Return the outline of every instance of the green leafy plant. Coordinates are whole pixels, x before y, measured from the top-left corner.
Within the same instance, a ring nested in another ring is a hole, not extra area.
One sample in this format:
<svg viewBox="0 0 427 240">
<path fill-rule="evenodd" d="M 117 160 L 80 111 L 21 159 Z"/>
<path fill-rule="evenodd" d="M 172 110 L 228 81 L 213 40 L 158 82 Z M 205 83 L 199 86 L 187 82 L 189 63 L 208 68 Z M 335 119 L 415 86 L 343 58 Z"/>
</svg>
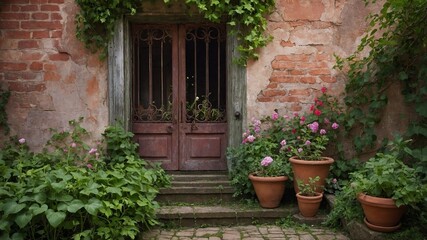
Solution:
<svg viewBox="0 0 427 240">
<path fill-rule="evenodd" d="M 0 151 L 0 196 L 2 200 L 0 204 L 0 239 L 62 239 L 66 238 L 81 239 L 134 239 L 142 227 L 149 227 L 157 224 L 155 217 L 155 209 L 159 206 L 154 200 L 159 188 L 168 184 L 169 180 L 163 170 L 156 166 L 150 166 L 136 154 L 135 145 L 131 140 L 132 135 L 123 130 L 119 125 L 106 128 L 104 141 L 99 141 L 92 145 L 86 143 L 89 133 L 80 126 L 80 121 L 72 120 L 70 123 L 71 131 L 55 131 L 51 139 L 41 153 L 34 153 L 30 151 L 24 138 L 19 139 L 15 138 Z"/>
<path fill-rule="evenodd" d="M 267 30 L 267 21 L 265 17 L 272 10 L 275 5 L 275 1 L 271 0 L 251 0 L 233 1 L 227 0 L 223 1 L 197 0 L 185 0 L 187 5 L 196 5 L 200 12 L 204 14 L 205 18 L 213 22 L 219 22 L 226 19 L 228 25 L 236 29 L 232 33 L 236 34 L 240 43 L 238 49 L 241 55 L 237 61 L 241 64 L 245 65 L 248 59 L 257 59 L 258 57 L 256 50 L 266 45 L 271 39 L 263 33 Z M 124 0 L 97 2 L 86 0 L 75 0 L 80 7 L 80 12 L 76 15 L 77 29 L 76 34 L 79 39 L 84 42 L 88 48 L 94 51 L 101 50 L 101 56 L 105 57 L 108 44 L 114 34 L 114 29 L 116 21 L 124 15 L 134 15 L 142 2 L 147 0 Z M 162 0 L 166 3 L 170 3 L 172 0 Z"/>
<path fill-rule="evenodd" d="M 308 183 L 304 183 L 303 181 L 299 180 L 297 180 L 297 182 L 299 190 L 299 194 L 303 195 L 304 196 L 314 196 L 318 195 L 317 191 L 318 189 L 316 188 L 318 188 L 316 184 L 320 179 L 319 175 L 314 178 L 310 177 Z"/>
<path fill-rule="evenodd" d="M 403 145 L 401 140 L 398 138 L 394 141 L 401 145 L 390 143 L 386 152 L 382 153 L 380 152 L 363 164 L 362 168 L 356 171 L 351 174 L 351 183 L 343 187 L 342 192 L 338 194 L 335 205 L 326 223 L 330 225 L 336 225 L 342 217 L 346 220 L 357 219 L 361 219 L 361 208 L 356 200 L 357 196 L 361 193 L 377 197 L 391 198 L 395 200 L 397 206 L 404 205 L 409 205 L 418 210 L 427 200 L 427 185 L 421 183 L 420 178 L 415 170 L 404 163 L 401 159 L 402 155 L 407 147 L 404 146 L 410 141 L 405 141 Z"/>
</svg>

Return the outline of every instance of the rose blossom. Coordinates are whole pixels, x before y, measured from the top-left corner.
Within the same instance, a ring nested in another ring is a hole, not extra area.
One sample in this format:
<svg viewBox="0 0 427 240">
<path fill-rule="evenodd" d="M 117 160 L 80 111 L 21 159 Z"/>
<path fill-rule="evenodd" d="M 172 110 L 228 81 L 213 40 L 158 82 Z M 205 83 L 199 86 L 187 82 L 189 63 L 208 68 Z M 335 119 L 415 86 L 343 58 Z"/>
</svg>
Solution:
<svg viewBox="0 0 427 240">
<path fill-rule="evenodd" d="M 273 160 L 270 156 L 266 156 L 261 162 L 261 165 L 266 167 L 270 165 L 273 161 Z"/>
<path fill-rule="evenodd" d="M 72 144 L 71 142 L 71 147 L 74 148 L 78 145 L 74 142 Z"/>
<path fill-rule="evenodd" d="M 247 138 L 248 143 L 249 142 L 253 142 L 256 138 L 255 136 L 251 135 L 250 134 Z"/>
<path fill-rule="evenodd" d="M 277 112 L 273 112 L 272 116 L 270 117 L 274 120 L 277 120 L 279 118 L 279 114 Z"/>
<path fill-rule="evenodd" d="M 327 88 L 326 87 L 322 87 L 321 90 L 322 93 L 326 93 L 327 92 Z"/>
<path fill-rule="evenodd" d="M 283 140 L 280 142 L 281 146 L 285 146 L 287 144 L 286 140 Z"/>
<path fill-rule="evenodd" d="M 325 129 L 321 129 L 320 132 L 321 135 L 325 135 L 326 134 L 326 130 Z"/>
<path fill-rule="evenodd" d="M 24 138 L 22 138 L 18 140 L 20 144 L 24 144 L 26 141 L 26 139 Z"/>
<path fill-rule="evenodd" d="M 320 116 L 322 112 L 318 109 L 317 108 L 314 112 L 314 113 L 316 116 Z"/>
<path fill-rule="evenodd" d="M 300 153 L 304 150 L 302 148 L 298 148 L 298 150 L 296 150 Z"/>
<path fill-rule="evenodd" d="M 339 127 L 339 123 L 338 125 L 335 121 L 332 125 L 333 130 L 334 129 L 338 129 Z"/>
<path fill-rule="evenodd" d="M 315 133 L 317 132 L 319 127 L 319 123 L 318 122 L 314 122 L 310 124 L 308 124 L 308 126 L 314 134 Z"/>
<path fill-rule="evenodd" d="M 92 164 L 88 163 L 90 164 L 87 164 L 87 168 L 92 169 L 93 169 L 93 168 Z"/>
<path fill-rule="evenodd" d="M 308 139 L 305 143 L 305 145 L 311 145 L 311 143 Z"/>
<path fill-rule="evenodd" d="M 89 152 L 89 154 L 93 154 L 97 152 L 97 149 L 95 148 L 91 148 Z"/>
</svg>

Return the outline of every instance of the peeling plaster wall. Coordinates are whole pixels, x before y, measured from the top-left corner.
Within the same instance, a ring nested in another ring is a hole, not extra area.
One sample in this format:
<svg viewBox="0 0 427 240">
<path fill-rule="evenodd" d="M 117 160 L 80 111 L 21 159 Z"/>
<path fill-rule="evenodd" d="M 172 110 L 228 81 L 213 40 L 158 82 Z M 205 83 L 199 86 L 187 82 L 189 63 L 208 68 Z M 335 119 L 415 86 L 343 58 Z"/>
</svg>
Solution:
<svg viewBox="0 0 427 240">
<path fill-rule="evenodd" d="M 0 75 L 1 85 L 11 91 L 11 95 L 7 108 L 11 135 L 26 138 L 29 145 L 35 149 L 39 149 L 51 136 L 50 128 L 63 129 L 68 129 L 68 121 L 84 117 L 83 127 L 95 134 L 94 138 L 98 138 L 108 124 L 107 92 L 107 68 L 106 63 L 99 60 L 97 54 L 92 54 L 86 51 L 82 43 L 76 39 L 74 19 L 78 8 L 73 0 L 5 0 L 0 3 Z"/>
<path fill-rule="evenodd" d="M 304 110 L 308 108 L 323 86 L 328 88 L 329 93 L 338 96 L 342 96 L 345 84 L 345 79 L 340 73 L 333 69 L 335 62 L 334 54 L 343 57 L 349 56 L 356 48 L 367 26 L 365 19 L 368 13 L 380 6 L 365 7 L 364 2 L 357 0 L 277 0 L 276 5 L 276 10 L 269 16 L 268 33 L 273 36 L 273 40 L 264 48 L 260 50 L 260 60 L 249 62 L 247 70 L 247 93 L 248 119 L 261 117 L 266 114 L 271 114 L 274 109 L 278 109 L 280 114 L 287 114 Z"/>
</svg>

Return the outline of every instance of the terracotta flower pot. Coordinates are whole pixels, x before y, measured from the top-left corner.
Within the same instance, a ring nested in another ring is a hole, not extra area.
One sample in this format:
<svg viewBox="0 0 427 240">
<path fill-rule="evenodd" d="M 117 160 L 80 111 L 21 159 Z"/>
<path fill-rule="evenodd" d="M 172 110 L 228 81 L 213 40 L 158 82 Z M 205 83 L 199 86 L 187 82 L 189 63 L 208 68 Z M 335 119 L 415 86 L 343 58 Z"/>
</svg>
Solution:
<svg viewBox="0 0 427 240">
<path fill-rule="evenodd" d="M 250 174 L 249 177 L 253 185 L 258 199 L 261 207 L 266 208 L 275 208 L 279 207 L 282 198 L 285 191 L 285 181 L 288 180 L 288 176 L 268 177 L 261 177 Z"/>
<path fill-rule="evenodd" d="M 390 198 L 383 198 L 375 197 L 364 194 L 360 194 L 358 197 L 358 201 L 361 203 L 365 216 L 365 222 L 368 227 L 373 230 L 381 232 L 391 232 L 397 230 L 400 226 L 400 220 L 406 211 L 408 207 L 404 206 L 397 207 L 394 200 Z"/>
<path fill-rule="evenodd" d="M 325 186 L 325 180 L 328 176 L 330 167 L 334 161 L 334 159 L 327 157 L 322 157 L 322 160 L 302 160 L 295 156 L 290 158 L 289 160 L 292 166 L 294 177 L 294 188 L 296 193 L 298 193 L 299 189 L 297 184 L 297 180 L 302 180 L 306 185 L 310 177 L 314 178 L 318 175 L 320 179 L 316 183 L 317 188 L 317 192 L 323 193 L 323 189 L 322 186 Z"/>
<path fill-rule="evenodd" d="M 298 203 L 298 207 L 301 215 L 305 217 L 314 217 L 317 213 L 323 198 L 323 193 L 319 193 L 315 196 L 306 196 L 302 195 L 298 192 L 296 195 Z"/>
</svg>

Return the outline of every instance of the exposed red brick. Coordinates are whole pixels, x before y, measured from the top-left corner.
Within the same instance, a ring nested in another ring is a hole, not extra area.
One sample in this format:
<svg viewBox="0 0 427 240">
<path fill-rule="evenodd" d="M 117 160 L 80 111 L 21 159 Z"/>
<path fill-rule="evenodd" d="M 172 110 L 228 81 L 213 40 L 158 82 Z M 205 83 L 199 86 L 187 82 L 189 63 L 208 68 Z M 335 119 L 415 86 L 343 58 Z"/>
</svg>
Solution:
<svg viewBox="0 0 427 240">
<path fill-rule="evenodd" d="M 317 54 L 316 56 L 316 60 L 319 61 L 329 61 L 331 59 L 331 55 L 329 54 L 323 53 L 321 54 Z"/>
<path fill-rule="evenodd" d="M 53 71 L 48 71 L 44 73 L 44 80 L 47 81 L 57 81 L 61 79 L 61 76 L 57 73 Z"/>
<path fill-rule="evenodd" d="M 308 96 L 310 95 L 310 91 L 306 89 L 292 89 L 294 90 L 289 90 L 289 95 L 292 96 L 296 96 L 294 95 L 301 96 Z"/>
<path fill-rule="evenodd" d="M 302 110 L 302 106 L 298 103 L 293 103 L 291 106 L 291 110 L 294 112 L 298 112 Z"/>
<path fill-rule="evenodd" d="M 25 31 L 7 31 L 6 34 L 6 38 L 13 39 L 29 39 L 31 36 L 31 32 Z"/>
<path fill-rule="evenodd" d="M 48 0 L 30 0 L 30 3 L 35 4 L 44 4 L 48 3 Z"/>
<path fill-rule="evenodd" d="M 281 83 L 296 83 L 298 82 L 298 78 L 297 77 L 293 77 L 289 76 L 290 77 L 284 76 L 279 76 L 275 77 L 270 77 L 270 82 Z"/>
<path fill-rule="evenodd" d="M 292 75 L 304 75 L 305 73 L 303 71 L 295 69 L 291 69 L 289 73 Z"/>
<path fill-rule="evenodd" d="M 310 70 L 314 68 L 318 68 L 320 64 L 316 62 L 298 62 L 297 66 L 299 67 L 297 68 L 304 69 L 310 69 Z"/>
<path fill-rule="evenodd" d="M 57 70 L 56 65 L 53 64 L 45 63 L 43 69 L 46 71 L 55 71 Z"/>
<path fill-rule="evenodd" d="M 268 97 L 282 96 L 286 95 L 286 91 L 284 90 L 263 90 L 262 92 L 263 96 Z"/>
<path fill-rule="evenodd" d="M 9 90 L 17 92 L 32 92 L 34 91 L 41 92 L 47 89 L 44 83 L 35 84 L 24 82 L 10 82 L 9 85 Z"/>
<path fill-rule="evenodd" d="M 22 22 L 21 23 L 21 28 L 26 29 L 44 29 L 57 30 L 62 29 L 62 24 L 58 21 L 24 21 Z"/>
<path fill-rule="evenodd" d="M 49 31 L 37 31 L 33 32 L 33 37 L 34 39 L 49 38 Z"/>
<path fill-rule="evenodd" d="M 39 8 L 38 5 L 23 5 L 25 6 L 21 6 L 19 10 L 22 11 L 38 11 Z"/>
<path fill-rule="evenodd" d="M 59 53 L 57 54 L 51 54 L 49 55 L 49 59 L 53 61 L 68 61 L 70 57 L 68 54 L 64 53 Z"/>
<path fill-rule="evenodd" d="M 0 3 L 0 12 L 4 12 L 2 13 L 6 12 L 9 12 L 11 9 L 11 5 L 1 5 Z"/>
<path fill-rule="evenodd" d="M 288 61 L 273 61 L 272 64 L 272 68 L 276 70 L 284 69 L 288 69 L 295 68 L 296 64 L 296 63 Z"/>
<path fill-rule="evenodd" d="M 76 74 L 74 73 L 73 73 L 69 75 L 65 78 L 64 83 L 70 84 L 75 82 L 76 78 Z"/>
<path fill-rule="evenodd" d="M 64 3 L 64 0 L 48 0 L 49 3 L 56 3 L 60 4 Z"/>
<path fill-rule="evenodd" d="M 51 13 L 51 20 L 62 20 L 63 19 L 61 15 L 62 14 L 56 13 Z"/>
<path fill-rule="evenodd" d="M 280 97 L 279 100 L 281 102 L 300 102 L 300 98 L 292 96 L 282 96 L 284 97 Z"/>
<path fill-rule="evenodd" d="M 31 18 L 37 20 L 45 20 L 49 19 L 49 14 L 47 13 L 36 12 L 31 14 Z"/>
<path fill-rule="evenodd" d="M 4 19 L 15 20 L 15 19 L 20 20 L 24 20 L 29 19 L 29 14 L 27 13 L 11 12 L 10 13 L 0 12 L 0 19 Z"/>
<path fill-rule="evenodd" d="M 19 28 L 19 22 L 17 21 L 0 21 L 0 29 L 4 30 L 5 29 L 15 29 Z"/>
<path fill-rule="evenodd" d="M 58 5 L 41 5 L 41 11 L 59 11 L 60 9 Z"/>
<path fill-rule="evenodd" d="M 279 83 L 270 83 L 269 86 L 268 84 L 266 88 L 268 89 L 272 89 L 277 88 L 278 84 Z"/>
<path fill-rule="evenodd" d="M 21 79 L 26 80 L 35 80 L 38 75 L 37 73 L 24 71 L 19 71 L 21 72 L 9 72 L 5 73 L 5 79 L 8 80 L 17 80 Z"/>
<path fill-rule="evenodd" d="M 295 46 L 295 44 L 289 41 L 281 41 L 280 44 L 282 47 L 291 47 Z"/>
<path fill-rule="evenodd" d="M 314 69 L 310 71 L 309 72 L 310 75 L 327 75 L 331 74 L 331 73 L 330 69 L 323 68 L 321 69 Z"/>
<path fill-rule="evenodd" d="M 273 100 L 273 98 L 271 97 L 258 96 L 257 99 L 259 102 L 272 102 Z"/>
<path fill-rule="evenodd" d="M 275 57 L 275 60 L 280 61 L 308 61 L 310 56 L 311 55 L 303 54 L 292 54 L 290 55 L 279 55 Z"/>
<path fill-rule="evenodd" d="M 51 33 L 50 37 L 53 38 L 61 38 L 62 36 L 62 31 L 60 30 L 56 30 L 58 31 L 51 31 Z"/>
<path fill-rule="evenodd" d="M 7 71 L 19 71 L 26 70 L 27 68 L 27 64 L 25 63 L 18 63 L 4 62 L 0 62 L 0 70 Z"/>
<path fill-rule="evenodd" d="M 34 52 L 30 53 L 24 53 L 22 56 L 22 60 L 40 60 L 43 56 L 43 54 L 38 52 Z"/>
<path fill-rule="evenodd" d="M 301 77 L 300 80 L 301 83 L 307 83 L 312 84 L 316 83 L 316 78 L 314 77 Z"/>
<path fill-rule="evenodd" d="M 2 0 L 2 4 L 25 4 L 29 3 L 29 0 Z"/>
<path fill-rule="evenodd" d="M 330 83 L 335 83 L 337 81 L 336 77 L 328 76 L 320 76 L 320 77 L 323 82 Z"/>
<path fill-rule="evenodd" d="M 19 12 L 20 10 L 20 6 L 18 5 L 11 5 L 10 7 L 10 11 L 15 12 Z"/>
<path fill-rule="evenodd" d="M 43 63 L 39 62 L 32 62 L 30 65 L 30 70 L 37 71 L 39 71 L 43 69 Z"/>
<path fill-rule="evenodd" d="M 20 49 L 37 48 L 39 47 L 39 45 L 37 41 L 33 40 L 22 40 L 18 42 L 18 48 Z"/>
</svg>

